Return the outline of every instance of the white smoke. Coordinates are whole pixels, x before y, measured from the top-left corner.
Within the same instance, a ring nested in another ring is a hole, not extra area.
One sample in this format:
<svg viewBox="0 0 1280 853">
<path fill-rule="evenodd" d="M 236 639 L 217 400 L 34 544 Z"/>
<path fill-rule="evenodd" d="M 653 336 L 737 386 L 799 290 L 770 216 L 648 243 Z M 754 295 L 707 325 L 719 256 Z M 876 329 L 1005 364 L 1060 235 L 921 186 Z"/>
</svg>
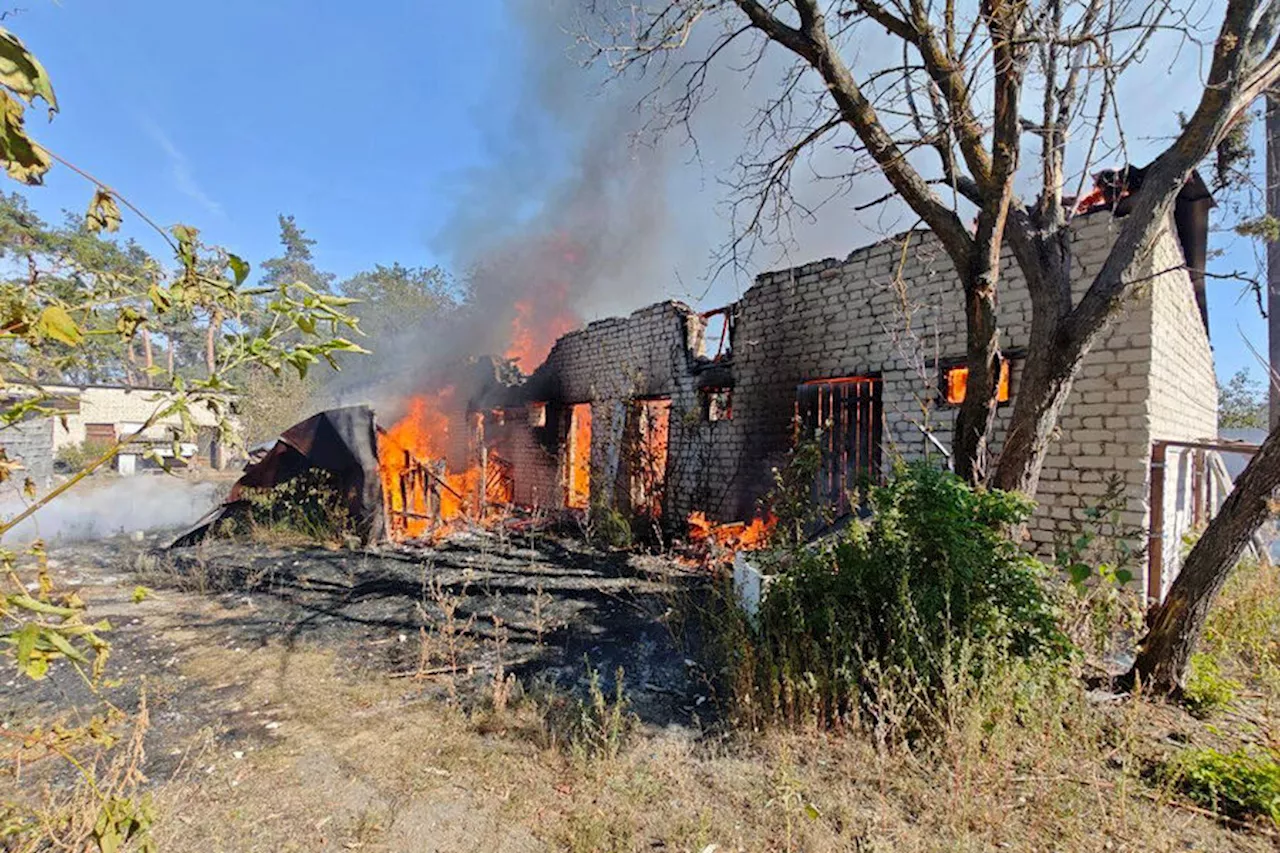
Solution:
<svg viewBox="0 0 1280 853">
<path fill-rule="evenodd" d="M 92 479 L 73 488 L 5 535 L 5 544 L 10 545 L 42 539 L 49 543 L 91 540 L 122 533 L 161 531 L 185 527 L 211 509 L 221 498 L 217 485 L 209 482 L 193 482 L 176 476 L 158 475 L 139 475 L 97 481 Z M 27 507 L 25 502 L 14 494 L 0 499 L 0 517 L 11 518 Z"/>
</svg>

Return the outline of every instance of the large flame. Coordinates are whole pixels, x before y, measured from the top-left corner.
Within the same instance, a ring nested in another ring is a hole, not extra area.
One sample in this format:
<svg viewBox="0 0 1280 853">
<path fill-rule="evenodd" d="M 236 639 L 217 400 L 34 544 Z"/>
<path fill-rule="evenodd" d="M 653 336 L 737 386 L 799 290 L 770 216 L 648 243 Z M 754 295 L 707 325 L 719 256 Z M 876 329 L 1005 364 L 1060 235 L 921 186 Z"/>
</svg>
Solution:
<svg viewBox="0 0 1280 853">
<path fill-rule="evenodd" d="M 532 265 L 534 278 L 525 282 L 525 297 L 516 301 L 510 327 L 509 344 L 503 355 L 515 361 L 527 372 L 545 360 L 557 339 L 581 325 L 581 318 L 570 302 L 572 288 L 570 282 L 573 273 L 580 262 L 579 252 L 567 237 L 561 236 L 548 240 L 536 249 Z M 539 278 L 537 270 L 554 270 L 546 279 Z"/>
<path fill-rule="evenodd" d="M 514 306 L 514 316 L 511 323 L 510 342 L 504 353 L 505 358 L 514 360 L 524 371 L 531 371 L 546 358 L 555 342 L 562 336 L 579 325 L 579 317 L 562 305 L 566 289 L 562 285 L 552 294 L 551 305 L 536 302 L 532 299 L 518 300 Z"/>
<path fill-rule="evenodd" d="M 392 534 L 394 538 L 415 538 L 447 532 L 457 519 L 479 519 L 490 505 L 509 504 L 514 497 L 509 465 L 485 450 L 483 414 L 469 413 L 456 400 L 453 386 L 418 395 L 407 402 L 407 414 L 382 434 L 378 452 Z M 554 235 L 535 244 L 520 263 L 500 265 L 504 282 L 514 275 L 528 276 L 520 284 L 523 297 L 512 304 L 508 343 L 503 354 L 528 372 L 544 361 L 558 338 L 580 325 L 580 318 L 570 304 L 575 272 L 580 275 L 578 251 L 566 236 Z M 574 434 L 575 464 L 571 479 L 571 499 L 586 507 L 589 491 L 590 410 L 579 414 Z"/>
<path fill-rule="evenodd" d="M 449 386 L 431 394 L 419 395 L 409 401 L 408 412 L 382 435 L 379 445 L 379 460 L 393 535 L 399 538 L 420 538 L 430 533 L 440 533 L 447 529 L 449 524 L 470 512 L 482 476 L 477 466 L 469 465 L 460 471 L 449 471 L 447 460 L 450 455 L 451 424 L 466 424 L 454 403 L 454 388 Z"/>
</svg>

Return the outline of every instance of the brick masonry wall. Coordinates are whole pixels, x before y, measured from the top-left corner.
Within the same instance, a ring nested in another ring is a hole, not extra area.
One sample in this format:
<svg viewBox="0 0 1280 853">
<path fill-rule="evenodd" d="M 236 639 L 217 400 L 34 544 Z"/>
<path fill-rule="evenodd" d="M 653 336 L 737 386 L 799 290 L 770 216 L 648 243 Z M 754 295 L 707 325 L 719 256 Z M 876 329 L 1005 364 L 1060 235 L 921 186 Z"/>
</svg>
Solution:
<svg viewBox="0 0 1280 853">
<path fill-rule="evenodd" d="M 949 448 L 955 410 L 938 405 L 936 360 L 964 355 L 965 329 L 961 303 L 948 259 L 930 233 L 915 232 L 855 252 L 844 262 L 829 260 L 762 275 L 739 303 L 734 339 L 735 391 L 733 433 L 713 464 L 730 491 L 722 502 L 724 517 L 743 517 L 753 511 L 790 445 L 796 386 L 810 379 L 877 374 L 883 380 L 886 461 L 938 456 L 922 430 L 928 431 Z M 1039 546 L 1048 546 L 1056 532 L 1073 530 L 1105 491 L 1108 476 L 1121 476 L 1126 500 L 1123 524 L 1145 527 L 1149 450 L 1152 437 L 1212 436 L 1217 404 L 1211 353 L 1195 304 L 1176 240 L 1167 232 L 1148 265 L 1153 281 L 1139 292 L 1088 355 L 1059 421 L 1059 435 L 1047 457 L 1031 535 Z M 1005 259 L 999 307 L 1003 348 L 1013 351 L 1037 345 L 1029 339 L 1031 308 L 1024 280 L 1010 256 Z M 1117 223 L 1107 215 L 1080 217 L 1073 233 L 1076 297 L 1081 296 L 1108 253 Z M 1001 406 L 993 451 L 998 451 L 1012 406 Z M 1017 395 L 1020 363 L 1012 364 L 1012 394 Z"/>
<path fill-rule="evenodd" d="M 9 482 L 14 489 L 20 489 L 28 476 L 42 491 L 52 485 L 54 457 L 55 453 L 53 444 L 54 420 L 50 418 L 28 418 L 9 427 L 4 431 L 2 445 L 9 460 L 19 462 L 24 469 Z"/>
<path fill-rule="evenodd" d="M 1155 279 L 1152 290 L 1153 320 L 1149 341 L 1152 366 L 1150 408 L 1153 438 L 1169 440 L 1211 440 L 1217 436 L 1218 388 L 1210 351 L 1210 344 L 1192 289 L 1185 285 L 1183 275 L 1167 275 Z M 1175 246 L 1165 244 L 1153 265 L 1163 269 L 1181 262 Z"/>
<path fill-rule="evenodd" d="M 885 463 L 940 456 L 925 431 L 949 448 L 955 411 L 939 404 L 937 360 L 964 356 L 965 328 L 962 302 L 950 262 L 932 234 L 918 230 L 856 251 L 843 261 L 829 259 L 763 275 L 735 306 L 732 341 L 733 419 L 709 423 L 703 416 L 698 390 L 703 322 L 684 305 L 668 302 L 643 308 L 628 317 L 599 321 L 560 339 L 525 387 L 529 399 L 552 401 L 547 413 L 550 434 L 514 428 L 508 447 L 516 467 L 517 501 L 562 506 L 567 403 L 593 404 L 592 494 L 610 501 L 620 477 L 619 446 L 629 398 L 663 396 L 673 399 L 667 479 L 667 517 L 681 520 L 694 508 L 725 521 L 753 516 L 793 441 L 796 387 L 807 380 L 876 375 L 882 380 Z M 1172 232 L 1164 234 L 1144 274 L 1152 276 L 1090 352 L 1061 415 L 1058 435 L 1047 457 L 1031 534 L 1037 546 L 1049 546 L 1056 533 L 1074 530 L 1106 490 L 1108 477 L 1120 476 L 1126 501 L 1122 522 L 1135 527 L 1146 526 L 1149 452 L 1152 439 L 1214 436 L 1217 403 L 1211 353 Z M 1030 339 L 1031 306 L 1024 281 L 1012 258 L 1005 256 L 999 307 L 1003 348 L 1015 353 L 1038 344 Z M 1110 249 L 1118 224 L 1109 215 L 1078 217 L 1073 233 L 1075 297 L 1082 295 Z M 1001 406 L 993 450 L 998 453 L 1012 405 Z M 1018 393 L 1020 360 L 1012 364 L 1012 394 Z"/>
<path fill-rule="evenodd" d="M 570 407 L 578 402 L 592 405 L 591 488 L 593 501 L 615 505 L 626 475 L 621 450 L 629 409 L 625 402 L 639 398 L 665 397 L 672 400 L 668 453 L 668 475 L 691 468 L 691 455 L 701 450 L 697 428 L 692 422 L 698 403 L 693 374 L 694 352 L 700 347 L 704 323 L 698 315 L 679 302 L 664 302 L 640 309 L 629 316 L 598 321 L 560 338 L 543 364 L 531 376 L 523 391 L 528 400 L 548 402 L 545 429 L 512 429 L 506 445 L 514 465 L 516 501 L 527 505 L 563 507 L 566 460 L 564 456 Z"/>
</svg>

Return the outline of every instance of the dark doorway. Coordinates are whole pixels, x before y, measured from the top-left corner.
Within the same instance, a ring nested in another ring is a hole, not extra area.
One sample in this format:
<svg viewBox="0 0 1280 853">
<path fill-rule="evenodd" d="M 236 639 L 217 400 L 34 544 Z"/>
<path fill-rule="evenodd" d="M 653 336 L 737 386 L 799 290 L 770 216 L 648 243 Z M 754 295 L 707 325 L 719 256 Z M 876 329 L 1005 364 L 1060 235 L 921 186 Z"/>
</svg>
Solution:
<svg viewBox="0 0 1280 853">
<path fill-rule="evenodd" d="M 816 436 L 822 452 L 822 463 L 814 484 L 815 499 L 831 508 L 837 516 L 850 512 L 852 495 L 866 482 L 879 482 L 881 474 L 881 446 L 883 415 L 880 377 L 860 376 L 818 380 L 804 383 L 797 388 L 797 414 L 801 440 L 811 440 Z"/>
</svg>

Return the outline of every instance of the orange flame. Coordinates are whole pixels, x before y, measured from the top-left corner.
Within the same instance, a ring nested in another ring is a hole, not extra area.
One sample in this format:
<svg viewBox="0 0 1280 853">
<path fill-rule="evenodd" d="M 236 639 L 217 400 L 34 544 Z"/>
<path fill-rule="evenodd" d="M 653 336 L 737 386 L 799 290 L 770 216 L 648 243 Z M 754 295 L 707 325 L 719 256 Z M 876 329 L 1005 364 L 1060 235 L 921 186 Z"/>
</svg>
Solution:
<svg viewBox="0 0 1280 853">
<path fill-rule="evenodd" d="M 735 522 L 719 524 L 710 521 L 702 511 L 695 511 L 688 517 L 688 537 L 691 543 L 709 545 L 730 553 L 743 550 L 755 550 L 765 547 L 776 526 L 776 519 L 771 513 L 764 517 L 756 517 L 750 522 Z"/>
<path fill-rule="evenodd" d="M 454 391 L 451 386 L 431 394 L 421 395 L 410 400 L 408 413 L 383 434 L 379 443 L 379 460 L 388 512 L 394 538 L 420 538 L 430 532 L 443 533 L 448 524 L 467 515 L 481 481 L 481 473 L 476 465 L 459 472 L 449 472 L 446 461 L 450 454 L 450 430 Z M 465 423 L 459 411 L 459 423 Z M 444 526 L 435 527 L 436 520 Z"/>
<path fill-rule="evenodd" d="M 590 403 L 575 404 L 571 409 L 570 422 L 569 451 L 567 460 L 568 475 L 566 506 L 576 509 L 587 509 L 590 502 L 590 458 L 592 423 L 592 412 Z"/>
<path fill-rule="evenodd" d="M 544 361 L 555 343 L 559 338 L 579 325 L 578 316 L 564 306 L 567 288 L 561 284 L 552 288 L 548 298 L 540 305 L 530 298 L 517 301 L 514 306 L 514 316 L 511 323 L 510 342 L 504 353 L 505 357 L 515 361 L 525 370 L 531 370 Z"/>
<path fill-rule="evenodd" d="M 563 335 L 579 326 L 581 319 L 574 307 L 570 305 L 572 270 L 580 265 L 580 252 L 565 234 L 549 238 L 537 247 L 531 262 L 536 269 L 559 270 L 561 274 L 553 273 L 550 280 L 535 278 L 525 283 L 525 298 L 515 301 L 510 329 L 510 342 L 504 353 L 506 358 L 514 360 L 526 371 L 530 371 L 546 359 L 556 341 Z"/>
</svg>

